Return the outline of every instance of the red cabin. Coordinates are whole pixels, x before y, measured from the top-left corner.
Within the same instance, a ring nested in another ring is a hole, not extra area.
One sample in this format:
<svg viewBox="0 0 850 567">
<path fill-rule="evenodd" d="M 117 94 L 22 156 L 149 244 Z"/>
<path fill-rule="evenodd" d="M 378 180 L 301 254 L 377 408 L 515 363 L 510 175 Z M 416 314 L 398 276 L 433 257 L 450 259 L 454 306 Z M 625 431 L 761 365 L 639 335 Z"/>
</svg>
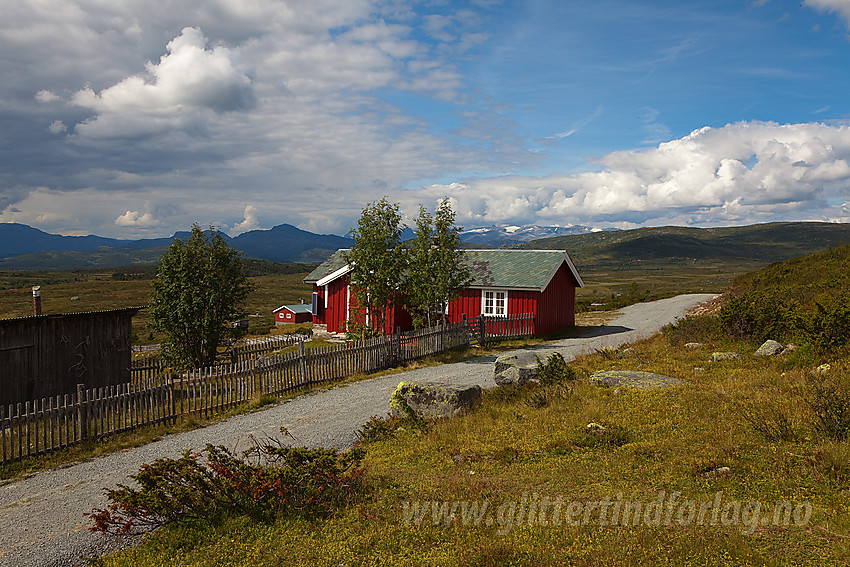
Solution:
<svg viewBox="0 0 850 567">
<path fill-rule="evenodd" d="M 448 307 L 449 322 L 461 321 L 465 316 L 469 319 L 482 315 L 494 317 L 528 314 L 533 315 L 535 335 L 543 335 L 575 326 L 575 289 L 585 285 L 565 250 L 464 250 L 465 260 L 474 280 Z M 306 277 L 304 282 L 313 284 L 313 301 L 311 307 L 314 324 L 327 325 L 328 332 L 345 332 L 347 322 L 356 311 L 349 285 L 348 274 L 350 270 L 343 257 L 344 249 L 335 253 Z M 402 307 L 393 307 L 387 315 L 387 333 L 397 329 L 408 330 L 412 327 L 411 317 Z"/>
<path fill-rule="evenodd" d="M 276 325 L 291 323 L 308 323 L 313 321 L 311 305 L 303 304 L 297 304 L 293 305 L 284 305 L 273 311 L 274 319 Z"/>
</svg>

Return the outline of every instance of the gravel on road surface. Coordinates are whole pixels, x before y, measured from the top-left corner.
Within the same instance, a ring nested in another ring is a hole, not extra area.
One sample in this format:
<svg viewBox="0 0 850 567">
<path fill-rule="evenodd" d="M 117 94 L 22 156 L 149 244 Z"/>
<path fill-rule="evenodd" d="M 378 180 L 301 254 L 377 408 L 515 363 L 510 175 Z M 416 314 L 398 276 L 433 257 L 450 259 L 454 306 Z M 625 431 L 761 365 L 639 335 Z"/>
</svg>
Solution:
<svg viewBox="0 0 850 567">
<path fill-rule="evenodd" d="M 177 458 L 186 450 L 200 450 L 208 443 L 238 450 L 248 448 L 251 436 L 280 438 L 280 428 L 285 427 L 291 435 L 293 445 L 345 449 L 356 440 L 356 430 L 374 415 L 386 415 L 389 410 L 389 398 L 401 380 L 430 380 L 491 388 L 496 386 L 493 377 L 494 356 L 483 356 L 462 362 L 420 369 L 356 382 L 306 394 L 272 406 L 264 410 L 227 419 L 193 431 L 171 435 L 152 443 L 57 469 L 42 471 L 25 478 L 0 486 L 0 567 L 45 567 L 81 565 L 82 561 L 133 544 L 126 539 L 89 532 L 90 520 L 83 515 L 108 504 L 104 490 L 130 481 L 129 476 L 138 472 L 141 465 L 163 457 Z M 602 347 L 627 344 L 650 336 L 697 304 L 711 299 L 714 295 L 693 294 L 625 307 L 608 324 L 591 329 L 580 337 L 556 341 L 533 349 L 543 359 L 553 352 L 560 352 L 567 360 Z"/>
</svg>

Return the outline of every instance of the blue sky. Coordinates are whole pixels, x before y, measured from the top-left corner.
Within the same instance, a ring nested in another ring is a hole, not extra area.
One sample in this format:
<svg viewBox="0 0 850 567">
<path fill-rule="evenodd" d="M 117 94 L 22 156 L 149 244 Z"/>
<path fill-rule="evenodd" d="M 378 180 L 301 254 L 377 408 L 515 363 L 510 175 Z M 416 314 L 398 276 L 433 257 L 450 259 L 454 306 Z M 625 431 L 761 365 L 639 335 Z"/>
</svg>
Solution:
<svg viewBox="0 0 850 567">
<path fill-rule="evenodd" d="M 850 221 L 850 0 L 760 1 L 593 1 L 226 0 L 157 2 L 74 0 L 4 0 L 0 34 L 0 222 L 19 222 L 52 232 L 130 238 L 167 235 L 196 223 L 218 225 L 231 234 L 288 223 L 319 233 L 346 233 L 366 203 L 387 196 L 411 215 L 447 196 L 466 228 L 498 224 L 582 225 L 624 228 L 655 225 L 726 226 L 778 220 Z"/>
</svg>

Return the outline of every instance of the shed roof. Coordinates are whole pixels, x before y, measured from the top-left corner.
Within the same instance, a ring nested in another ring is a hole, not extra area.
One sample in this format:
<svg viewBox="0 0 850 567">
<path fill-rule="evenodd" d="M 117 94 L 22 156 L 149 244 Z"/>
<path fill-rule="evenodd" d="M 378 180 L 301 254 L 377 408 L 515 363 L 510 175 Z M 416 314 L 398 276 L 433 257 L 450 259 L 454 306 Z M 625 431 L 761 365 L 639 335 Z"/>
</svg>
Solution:
<svg viewBox="0 0 850 567">
<path fill-rule="evenodd" d="M 147 306 L 140 306 L 136 307 L 131 307 L 106 310 L 73 313 L 53 314 L 45 314 L 20 317 L 4 319 L 0 319 L 0 322 L 14 321 L 37 320 L 64 318 L 81 318 L 97 316 L 122 315 L 128 315 L 133 316 L 137 314 L 140 310 L 147 309 Z"/>
<path fill-rule="evenodd" d="M 291 305 L 285 305 L 278 308 L 273 311 L 273 315 L 285 309 L 290 311 L 295 314 L 306 313 L 312 313 L 310 304 L 295 304 Z"/>
<path fill-rule="evenodd" d="M 491 287 L 544 290 L 562 264 L 566 263 L 578 287 L 584 287 L 581 277 L 565 250 L 535 250 L 491 249 L 489 250 L 464 250 L 464 259 L 470 270 L 473 280 L 469 286 L 474 288 Z M 320 285 L 324 285 L 348 273 L 350 269 L 343 257 L 344 250 L 339 250 L 309 274 L 303 281 Z"/>
</svg>

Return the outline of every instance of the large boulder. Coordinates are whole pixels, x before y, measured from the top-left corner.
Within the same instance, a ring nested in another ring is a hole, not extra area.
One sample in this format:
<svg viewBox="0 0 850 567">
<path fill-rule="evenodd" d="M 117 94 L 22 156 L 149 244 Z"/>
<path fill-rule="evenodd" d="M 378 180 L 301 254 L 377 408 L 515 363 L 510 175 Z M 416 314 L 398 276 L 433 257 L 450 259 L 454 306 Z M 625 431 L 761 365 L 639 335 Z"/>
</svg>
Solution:
<svg viewBox="0 0 850 567">
<path fill-rule="evenodd" d="M 524 352 L 523 353 L 503 354 L 496 359 L 494 370 L 494 377 L 495 381 L 498 386 L 520 385 L 529 382 L 538 382 L 538 367 L 539 357 L 532 353 Z"/>
<path fill-rule="evenodd" d="M 753 353 L 757 356 L 772 356 L 778 354 L 783 350 L 784 346 L 780 343 L 776 341 L 772 340 L 767 340 Z"/>
<path fill-rule="evenodd" d="M 641 371 L 619 370 L 593 372 L 590 378 L 590 383 L 606 387 L 621 387 L 644 390 L 662 388 L 687 384 L 688 383 L 677 378 L 659 374 Z"/>
<path fill-rule="evenodd" d="M 426 419 L 431 419 L 455 417 L 477 405 L 480 401 L 482 396 L 482 390 L 480 386 L 461 386 L 452 384 L 432 382 L 400 382 L 390 400 L 391 415 L 398 417 L 413 417 L 413 415 Z"/>
</svg>

